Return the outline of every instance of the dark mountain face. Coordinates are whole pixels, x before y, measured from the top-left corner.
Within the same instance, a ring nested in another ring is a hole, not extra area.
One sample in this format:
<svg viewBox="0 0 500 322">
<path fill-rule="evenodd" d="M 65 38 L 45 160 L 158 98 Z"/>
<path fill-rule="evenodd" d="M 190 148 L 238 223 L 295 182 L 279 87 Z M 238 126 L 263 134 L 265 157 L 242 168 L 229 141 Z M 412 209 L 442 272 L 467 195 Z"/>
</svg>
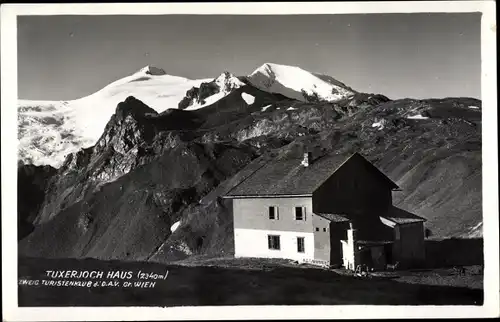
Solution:
<svg viewBox="0 0 500 322">
<path fill-rule="evenodd" d="M 147 164 L 138 167 L 110 183 L 102 185 L 93 193 L 89 193 L 80 200 L 73 203 L 49 220 L 42 223 L 28 237 L 21 241 L 19 248 L 21 252 L 30 256 L 63 257 L 85 257 L 147 259 L 171 234 L 170 227 L 181 218 L 181 214 L 189 205 L 198 203 L 201 197 L 208 193 L 222 181 L 233 174 L 255 157 L 253 149 L 245 145 L 182 143 L 168 150 Z M 173 253 L 184 250 L 180 244 L 180 250 L 173 249 Z"/>
<path fill-rule="evenodd" d="M 18 238 L 19 240 L 25 237 L 33 231 L 34 227 L 33 223 L 42 205 L 46 192 L 47 184 L 51 177 L 55 175 L 56 169 L 49 166 L 37 166 L 29 164 L 18 163 L 18 178 L 17 189 L 18 201 L 17 205 L 18 209 Z"/>
<path fill-rule="evenodd" d="M 155 111 L 133 97 L 129 97 L 117 106 L 116 112 L 111 118 L 106 127 L 102 136 L 93 147 L 82 150 L 75 154 L 69 155 L 63 165 L 49 183 L 48 192 L 43 206 L 35 223 L 41 223 L 49 220 L 61 210 L 93 193 L 101 184 L 112 181 L 136 167 L 148 162 L 157 155 L 161 154 L 164 148 L 171 148 L 182 142 L 181 135 L 172 133 L 169 128 L 176 128 L 185 124 L 197 122 L 191 118 L 181 121 L 179 115 L 168 117 L 161 116 Z"/>
<path fill-rule="evenodd" d="M 178 106 L 180 110 L 183 110 L 194 104 L 194 103 L 205 104 L 205 99 L 208 97 L 220 92 L 220 88 L 213 82 L 209 83 L 201 83 L 200 87 L 194 87 L 187 91 L 185 97 L 179 102 Z"/>
<path fill-rule="evenodd" d="M 481 101 L 465 98 L 455 98 L 432 100 L 390 100 L 382 95 L 356 93 L 353 97 L 342 102 L 302 102 L 262 91 L 247 84 L 235 89 L 214 104 L 195 111 L 169 110 L 159 114 L 131 96 L 118 105 L 103 134 L 95 146 L 70 156 L 48 183 L 43 204 L 39 210 L 34 231 L 19 243 L 19 252 L 24 255 L 51 257 L 88 257 L 167 261 L 195 254 L 219 255 L 233 251 L 231 202 L 219 198 L 270 158 L 283 158 L 300 155 L 306 146 L 317 158 L 329 153 L 359 152 L 381 169 L 404 190 L 394 194 L 394 204 L 428 219 L 427 228 L 436 236 L 464 236 L 477 233 L 473 230 L 481 223 Z M 245 94 L 255 98 L 250 105 L 244 98 Z M 169 229 L 177 221 L 180 226 L 173 232 Z"/>
</svg>

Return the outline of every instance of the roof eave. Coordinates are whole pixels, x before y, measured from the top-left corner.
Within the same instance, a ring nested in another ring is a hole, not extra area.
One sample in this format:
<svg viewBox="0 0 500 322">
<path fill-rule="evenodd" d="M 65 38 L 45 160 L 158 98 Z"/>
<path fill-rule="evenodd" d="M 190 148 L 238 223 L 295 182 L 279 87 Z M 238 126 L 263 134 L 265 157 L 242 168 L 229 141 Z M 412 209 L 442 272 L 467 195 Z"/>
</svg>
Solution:
<svg viewBox="0 0 500 322">
<path fill-rule="evenodd" d="M 319 213 L 312 213 L 323 218 L 329 221 L 334 222 L 350 222 L 351 220 L 343 216 L 339 215 L 336 215 L 343 218 L 342 220 L 334 220 L 330 218 L 328 218 L 328 216 L 323 215 L 325 214 Z"/>
<path fill-rule="evenodd" d="M 264 198 L 284 198 L 305 197 L 312 197 L 312 193 L 308 193 L 310 194 L 273 194 L 265 195 L 267 194 L 249 195 L 227 195 L 221 197 L 224 199 L 243 199 Z"/>
<path fill-rule="evenodd" d="M 395 224 L 400 225 L 415 223 L 420 222 L 424 222 L 428 221 L 424 218 L 418 217 L 420 218 L 416 218 L 411 222 L 403 223 L 393 220 L 391 217 L 379 216 Z"/>
</svg>

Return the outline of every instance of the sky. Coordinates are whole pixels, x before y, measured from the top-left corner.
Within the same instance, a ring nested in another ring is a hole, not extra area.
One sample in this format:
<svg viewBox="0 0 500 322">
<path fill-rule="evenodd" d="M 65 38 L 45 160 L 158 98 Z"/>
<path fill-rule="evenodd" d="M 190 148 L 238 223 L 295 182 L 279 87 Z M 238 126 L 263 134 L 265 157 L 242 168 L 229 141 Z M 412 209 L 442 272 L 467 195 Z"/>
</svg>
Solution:
<svg viewBox="0 0 500 322">
<path fill-rule="evenodd" d="M 164 69 L 168 74 L 193 79 L 216 77 L 225 70 L 237 75 L 247 75 L 266 62 L 297 66 L 312 72 L 327 74 L 360 92 L 379 93 L 392 98 L 433 98 L 457 96 L 481 98 L 481 64 L 480 13 L 404 13 L 396 14 L 300 15 L 173 15 L 141 16 L 18 16 L 18 96 L 22 99 L 47 100 L 71 100 L 92 94 L 113 81 L 129 75 L 149 64 Z"/>
</svg>

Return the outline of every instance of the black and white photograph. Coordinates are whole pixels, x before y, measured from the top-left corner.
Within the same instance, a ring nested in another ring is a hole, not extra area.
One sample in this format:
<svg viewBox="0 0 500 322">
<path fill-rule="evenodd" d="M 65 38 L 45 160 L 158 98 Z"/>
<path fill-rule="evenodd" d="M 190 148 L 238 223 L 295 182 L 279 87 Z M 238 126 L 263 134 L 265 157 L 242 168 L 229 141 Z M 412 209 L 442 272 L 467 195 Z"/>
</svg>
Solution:
<svg viewBox="0 0 500 322">
<path fill-rule="evenodd" d="M 337 307 L 372 319 L 375 311 L 389 317 L 392 309 L 403 317 L 442 314 L 478 317 L 498 316 L 498 212 L 495 26 L 493 1 L 381 2 L 364 3 L 268 3 L 142 4 L 75 5 L 2 5 L 2 207 L 3 281 L 10 284 L 8 321 L 58 320 L 57 311 L 66 312 L 63 319 L 81 320 L 87 309 L 123 309 L 121 319 L 146 318 L 148 310 L 200 309 L 198 318 L 229 316 L 224 310 L 248 309 L 232 318 L 292 317 L 294 310 L 299 318 L 343 318 Z M 136 315 L 124 311 L 141 306 Z M 175 319 L 189 318 L 176 312 Z M 27 312 L 48 312 L 29 316 Z"/>
</svg>

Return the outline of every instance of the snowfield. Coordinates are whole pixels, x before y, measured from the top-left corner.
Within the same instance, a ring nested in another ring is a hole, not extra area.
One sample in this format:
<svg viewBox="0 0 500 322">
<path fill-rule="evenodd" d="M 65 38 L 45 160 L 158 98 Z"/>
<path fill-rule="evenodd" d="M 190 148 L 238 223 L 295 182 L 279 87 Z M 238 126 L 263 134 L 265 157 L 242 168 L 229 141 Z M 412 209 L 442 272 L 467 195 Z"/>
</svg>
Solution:
<svg viewBox="0 0 500 322">
<path fill-rule="evenodd" d="M 263 112 L 267 110 L 268 108 L 272 106 L 271 104 L 263 107 L 262 107 L 261 111 Z"/>
<path fill-rule="evenodd" d="M 372 125 L 372 127 L 376 127 L 379 131 L 380 130 L 384 129 L 385 123 L 386 123 L 385 119 L 383 119 L 377 122 L 374 122 Z"/>
<path fill-rule="evenodd" d="M 416 114 L 418 115 L 408 116 L 407 115 L 407 119 L 429 119 L 429 117 L 422 116 L 421 114 Z"/>
<path fill-rule="evenodd" d="M 241 95 L 243 99 L 248 105 L 252 105 L 255 101 L 255 97 L 247 93 L 243 92 Z"/>
<path fill-rule="evenodd" d="M 173 225 L 172 225 L 170 229 L 172 234 L 174 232 L 176 231 L 180 224 L 180 221 L 175 222 Z"/>
</svg>

